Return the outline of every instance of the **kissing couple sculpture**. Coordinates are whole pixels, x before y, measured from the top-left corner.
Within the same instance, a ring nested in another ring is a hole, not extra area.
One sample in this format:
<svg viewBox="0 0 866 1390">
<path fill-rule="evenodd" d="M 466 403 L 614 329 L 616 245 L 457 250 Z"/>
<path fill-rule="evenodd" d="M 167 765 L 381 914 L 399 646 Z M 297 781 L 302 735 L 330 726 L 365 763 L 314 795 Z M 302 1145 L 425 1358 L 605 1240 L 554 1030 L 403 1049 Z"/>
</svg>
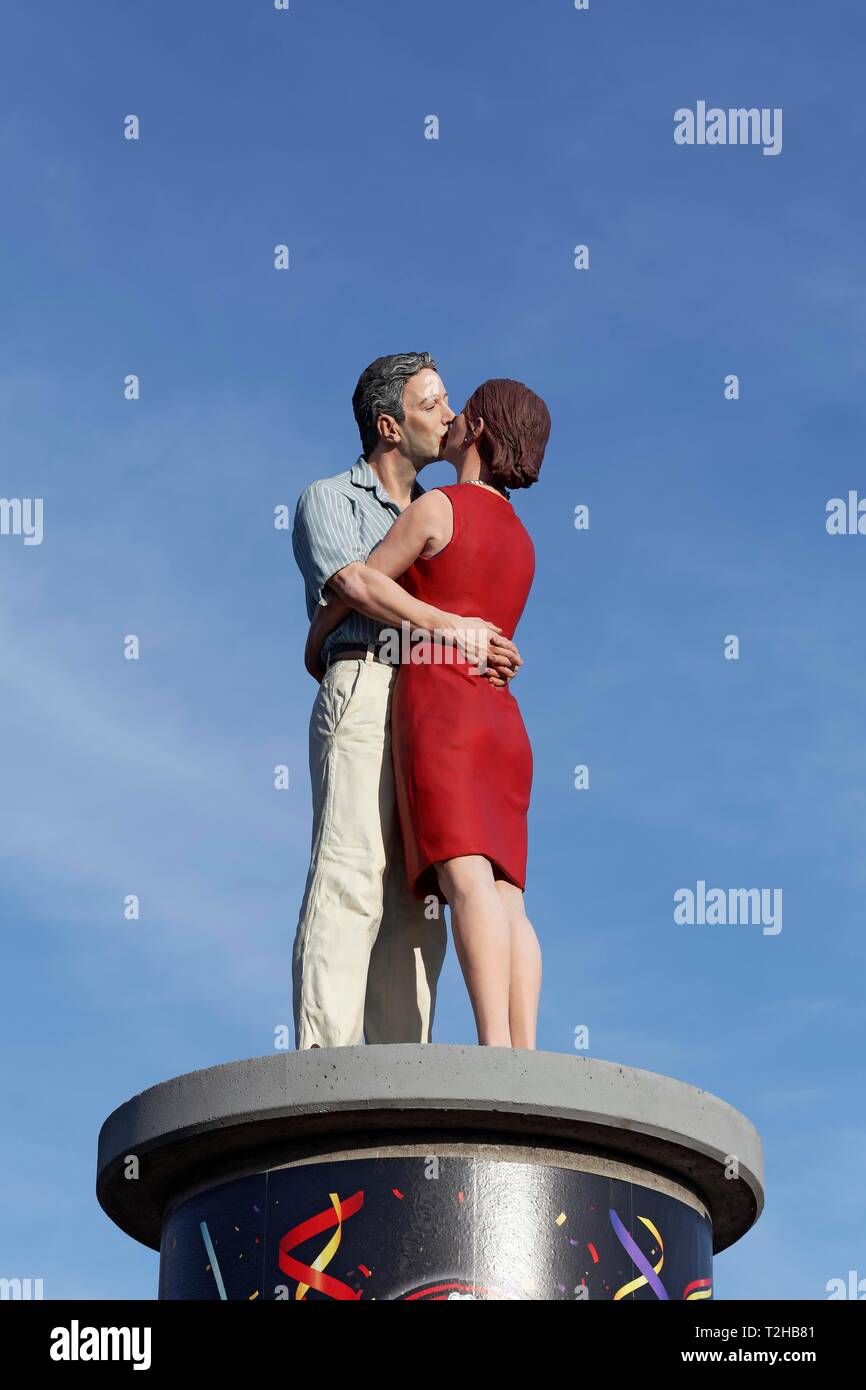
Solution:
<svg viewBox="0 0 866 1390">
<path fill-rule="evenodd" d="M 483 382 L 455 417 L 435 363 L 427 352 L 380 357 L 363 371 L 352 399 L 363 451 L 349 470 L 310 484 L 297 502 L 292 549 L 304 579 L 310 627 L 304 663 L 320 683 L 310 720 L 309 755 L 313 802 L 312 854 L 293 952 L 294 1019 L 297 1049 L 371 1043 L 429 1043 L 446 936 L 442 905 L 449 905 L 455 946 L 474 1013 L 479 1044 L 534 1049 L 542 956 L 524 904 L 532 753 L 511 683 L 522 662 L 512 637 L 528 597 L 535 565 L 532 541 L 510 502 L 508 489 L 526 488 L 537 480 L 551 426 L 546 404 L 522 383 L 501 379 Z M 425 492 L 416 479 L 422 468 L 439 458 L 455 466 L 456 483 Z M 414 636 L 396 664 L 394 633 L 406 635 L 406 624 Z"/>
</svg>

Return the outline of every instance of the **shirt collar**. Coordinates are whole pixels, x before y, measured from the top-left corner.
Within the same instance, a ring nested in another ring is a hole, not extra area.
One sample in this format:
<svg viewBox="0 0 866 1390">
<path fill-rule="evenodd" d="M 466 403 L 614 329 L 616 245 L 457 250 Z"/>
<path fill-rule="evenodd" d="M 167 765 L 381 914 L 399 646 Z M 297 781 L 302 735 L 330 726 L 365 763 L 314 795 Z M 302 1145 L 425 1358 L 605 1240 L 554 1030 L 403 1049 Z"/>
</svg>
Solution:
<svg viewBox="0 0 866 1390">
<path fill-rule="evenodd" d="M 377 475 L 362 453 L 350 469 L 350 481 L 354 484 L 374 492 L 378 500 L 384 505 L 396 508 L 397 505 L 384 490 Z M 413 489 L 413 500 L 422 495 L 424 490 L 416 479 Z"/>
</svg>

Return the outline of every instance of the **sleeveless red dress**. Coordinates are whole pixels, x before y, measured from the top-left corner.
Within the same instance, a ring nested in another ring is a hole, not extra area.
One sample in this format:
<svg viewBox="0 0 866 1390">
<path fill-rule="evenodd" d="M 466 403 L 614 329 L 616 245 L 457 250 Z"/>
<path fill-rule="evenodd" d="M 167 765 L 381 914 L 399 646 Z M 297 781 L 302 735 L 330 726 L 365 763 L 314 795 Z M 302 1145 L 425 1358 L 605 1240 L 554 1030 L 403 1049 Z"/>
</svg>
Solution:
<svg viewBox="0 0 866 1390">
<path fill-rule="evenodd" d="M 404 654 L 392 698 L 391 739 L 396 791 L 409 887 L 417 899 L 432 895 L 443 901 L 434 862 L 472 853 L 486 856 L 505 878 L 523 890 L 526 881 L 527 819 L 533 770 L 531 748 L 518 705 L 508 685 L 499 688 L 472 671 L 464 659 L 439 647 L 437 655 L 457 658 L 436 663 L 407 662 Z M 399 582 L 414 596 L 446 611 L 488 619 L 511 639 L 529 594 L 535 567 L 533 543 L 509 501 L 483 487 L 467 483 L 442 487 L 453 507 L 454 527 L 451 542 L 433 558 L 416 560 Z"/>
</svg>

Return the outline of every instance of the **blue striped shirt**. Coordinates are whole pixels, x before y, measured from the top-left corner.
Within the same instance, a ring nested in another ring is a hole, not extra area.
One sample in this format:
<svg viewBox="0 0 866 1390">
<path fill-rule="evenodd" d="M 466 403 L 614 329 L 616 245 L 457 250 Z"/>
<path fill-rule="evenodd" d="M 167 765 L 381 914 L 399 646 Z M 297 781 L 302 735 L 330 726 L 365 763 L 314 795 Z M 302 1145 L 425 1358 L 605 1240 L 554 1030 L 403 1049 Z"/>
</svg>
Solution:
<svg viewBox="0 0 866 1390">
<path fill-rule="evenodd" d="M 323 591 L 334 574 L 351 563 L 365 560 L 386 534 L 400 513 L 400 508 L 387 494 L 370 464 L 361 455 L 351 468 L 339 474 L 310 484 L 300 496 L 295 512 L 292 539 L 294 555 L 304 580 L 308 618 L 312 618 L 318 604 L 327 603 L 327 595 Z M 377 642 L 383 624 L 353 610 L 326 640 L 322 651 L 339 642 L 361 645 Z M 424 492 L 416 480 L 412 494 L 413 500 Z"/>
</svg>

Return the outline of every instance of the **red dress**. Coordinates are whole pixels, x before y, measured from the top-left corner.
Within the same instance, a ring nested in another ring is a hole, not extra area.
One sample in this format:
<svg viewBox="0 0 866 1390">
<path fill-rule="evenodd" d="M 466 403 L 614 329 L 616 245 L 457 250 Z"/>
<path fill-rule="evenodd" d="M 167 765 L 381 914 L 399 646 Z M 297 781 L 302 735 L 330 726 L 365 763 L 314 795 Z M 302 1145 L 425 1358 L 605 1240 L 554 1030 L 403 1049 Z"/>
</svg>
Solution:
<svg viewBox="0 0 866 1390">
<path fill-rule="evenodd" d="M 508 686 L 495 687 L 460 657 L 435 664 L 408 663 L 404 654 L 394 690 L 391 715 L 392 755 L 408 882 L 416 899 L 433 894 L 443 902 L 434 862 L 472 853 L 486 856 L 508 880 L 523 890 L 526 881 L 527 819 L 533 770 L 531 748 L 517 702 Z M 509 501 L 486 488 L 468 483 L 442 487 L 453 507 L 454 525 L 452 541 L 432 558 L 416 560 L 399 582 L 416 597 L 446 611 L 489 620 L 511 639 L 531 588 L 535 564 L 533 543 Z M 440 645 L 437 656 L 455 656 Z"/>
</svg>

